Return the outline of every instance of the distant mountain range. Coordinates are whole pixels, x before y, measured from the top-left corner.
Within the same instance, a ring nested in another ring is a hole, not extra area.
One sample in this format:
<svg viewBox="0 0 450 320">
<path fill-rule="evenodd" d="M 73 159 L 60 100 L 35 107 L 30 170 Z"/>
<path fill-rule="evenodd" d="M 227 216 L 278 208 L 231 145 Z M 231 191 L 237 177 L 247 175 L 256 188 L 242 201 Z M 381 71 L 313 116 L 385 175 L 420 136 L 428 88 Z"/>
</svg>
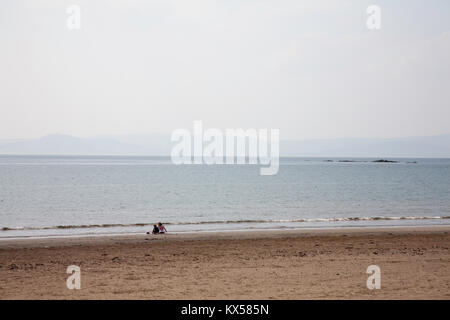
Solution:
<svg viewBox="0 0 450 320">
<path fill-rule="evenodd" d="M 281 156 L 329 157 L 375 157 L 379 158 L 394 157 L 433 157 L 450 158 L 450 135 L 446 135 L 380 139 L 328 139 L 306 140 L 280 140 L 280 150 Z M 28 139 L 0 140 L 0 154 L 61 155 L 146 155 L 150 156 L 169 155 L 173 144 L 170 139 L 170 135 L 157 134 L 106 136 L 90 138 L 80 138 L 67 135 L 55 134 L 36 139 Z"/>
<path fill-rule="evenodd" d="M 26 154 L 35 155 L 132 155 L 169 155 L 171 147 L 170 136 L 156 135 L 136 135 L 110 136 L 87 138 L 81 138 L 68 135 L 57 134 L 48 135 L 38 139 L 27 139 L 10 141 L 4 140 L 0 140 L 0 154 L 17 154 L 22 155 Z"/>
<path fill-rule="evenodd" d="M 426 136 L 396 138 L 388 138 L 368 139 L 370 138 L 354 139 L 306 140 L 284 141 L 280 141 L 280 153 L 284 156 L 296 156 L 325 157 L 329 156 L 340 157 L 416 157 L 450 158 L 450 134 L 446 135 Z"/>
</svg>

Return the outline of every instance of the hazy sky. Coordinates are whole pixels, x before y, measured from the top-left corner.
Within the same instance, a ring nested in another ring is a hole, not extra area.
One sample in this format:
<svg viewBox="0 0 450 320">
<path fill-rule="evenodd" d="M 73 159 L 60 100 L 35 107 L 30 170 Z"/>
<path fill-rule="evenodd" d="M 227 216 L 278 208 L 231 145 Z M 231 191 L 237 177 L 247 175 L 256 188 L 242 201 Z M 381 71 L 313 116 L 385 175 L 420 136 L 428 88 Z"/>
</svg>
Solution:
<svg viewBox="0 0 450 320">
<path fill-rule="evenodd" d="M 301 0 L 78 0 L 1 0 L 0 5 L 0 139 L 40 137 L 47 134 L 61 133 L 84 137 L 107 134 L 170 132 L 177 128 L 192 128 L 192 120 L 202 120 L 205 127 L 228 128 L 278 128 L 282 139 L 338 138 L 343 137 L 393 137 L 450 133 L 450 0 L 425 1 Z M 68 30 L 66 8 L 73 3 L 81 7 L 81 30 Z M 381 30 L 368 30 L 366 9 L 371 3 L 381 7 Z"/>
</svg>

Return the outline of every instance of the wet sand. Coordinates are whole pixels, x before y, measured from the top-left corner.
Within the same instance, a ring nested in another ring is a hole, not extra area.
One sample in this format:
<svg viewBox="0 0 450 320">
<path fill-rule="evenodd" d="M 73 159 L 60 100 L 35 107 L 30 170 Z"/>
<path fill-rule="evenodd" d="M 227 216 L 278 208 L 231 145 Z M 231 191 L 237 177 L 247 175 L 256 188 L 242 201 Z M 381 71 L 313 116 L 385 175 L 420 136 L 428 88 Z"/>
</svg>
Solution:
<svg viewBox="0 0 450 320">
<path fill-rule="evenodd" d="M 436 227 L 356 228 L 229 232 L 188 234 L 144 235 L 0 240 L 0 299 L 7 299 L 450 299 L 450 226 Z M 67 275 L 66 270 L 69 265 L 78 265 L 81 269 L 81 290 L 68 290 L 66 284 Z M 365 284 L 369 275 L 365 272 L 369 265 L 378 265 L 381 270 L 381 289 L 369 290 Z"/>
</svg>

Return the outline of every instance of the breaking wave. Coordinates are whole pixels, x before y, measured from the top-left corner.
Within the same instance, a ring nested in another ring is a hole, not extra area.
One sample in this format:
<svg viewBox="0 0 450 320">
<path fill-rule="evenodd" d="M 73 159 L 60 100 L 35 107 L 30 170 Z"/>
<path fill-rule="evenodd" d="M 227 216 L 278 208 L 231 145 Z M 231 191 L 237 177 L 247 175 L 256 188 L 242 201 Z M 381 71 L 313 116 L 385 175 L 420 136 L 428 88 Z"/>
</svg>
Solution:
<svg viewBox="0 0 450 320">
<path fill-rule="evenodd" d="M 406 216 L 401 216 L 399 217 L 352 217 L 330 218 L 313 218 L 309 219 L 305 218 L 301 219 L 272 219 L 262 220 L 264 219 L 253 220 L 249 219 L 245 220 L 233 220 L 211 221 L 187 222 L 164 222 L 165 225 L 197 225 L 220 224 L 234 224 L 245 223 L 249 224 L 254 223 L 297 223 L 334 222 L 357 221 L 365 221 L 410 220 L 431 220 L 450 219 L 450 216 L 424 216 L 420 217 Z M 29 230 L 45 230 L 68 229 L 87 229 L 102 228 L 125 227 L 143 227 L 152 225 L 155 223 L 135 223 L 131 224 L 101 224 L 79 225 L 62 225 L 38 227 L 2 227 L 0 231 Z"/>
</svg>

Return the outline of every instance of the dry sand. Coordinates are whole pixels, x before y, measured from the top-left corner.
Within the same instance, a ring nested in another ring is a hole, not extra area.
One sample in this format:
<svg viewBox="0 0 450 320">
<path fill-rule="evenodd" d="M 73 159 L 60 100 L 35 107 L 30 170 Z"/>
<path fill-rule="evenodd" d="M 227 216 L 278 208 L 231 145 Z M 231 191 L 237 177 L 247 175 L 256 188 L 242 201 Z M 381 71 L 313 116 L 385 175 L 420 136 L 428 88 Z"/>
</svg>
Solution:
<svg viewBox="0 0 450 320">
<path fill-rule="evenodd" d="M 366 228 L 351 228 L 312 230 L 266 231 L 215 233 L 118 236 L 107 236 L 103 237 L 6 240 L 0 240 L 0 299 L 7 299 L 450 299 L 450 226 L 438 227 Z M 66 286 L 66 268 L 70 265 L 78 265 L 81 269 L 81 290 L 69 290 Z M 368 275 L 365 271 L 369 265 L 378 265 L 381 269 L 381 290 L 369 290 L 366 285 Z"/>
</svg>

